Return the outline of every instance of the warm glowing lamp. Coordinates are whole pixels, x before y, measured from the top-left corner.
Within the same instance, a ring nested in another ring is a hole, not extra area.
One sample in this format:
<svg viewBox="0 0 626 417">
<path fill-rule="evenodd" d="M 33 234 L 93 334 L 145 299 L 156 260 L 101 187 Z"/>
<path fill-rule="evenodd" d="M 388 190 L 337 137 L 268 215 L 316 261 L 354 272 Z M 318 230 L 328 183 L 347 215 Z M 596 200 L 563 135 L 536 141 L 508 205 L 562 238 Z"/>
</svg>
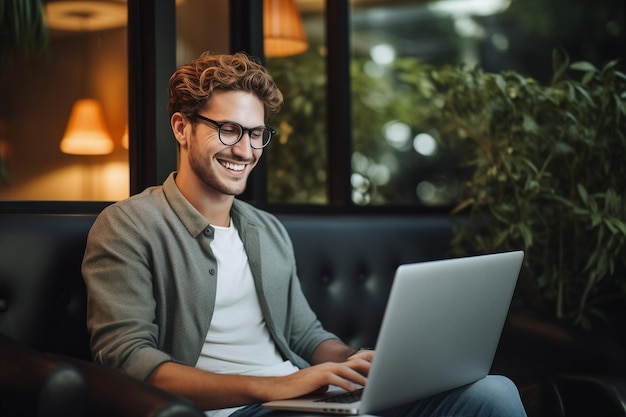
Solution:
<svg viewBox="0 0 626 417">
<path fill-rule="evenodd" d="M 106 129 L 101 105 L 96 99 L 79 99 L 74 105 L 63 137 L 60 144 L 61 151 L 68 154 L 83 155 L 102 155 L 111 153 L 114 147 L 114 143 Z"/>
<path fill-rule="evenodd" d="M 128 124 L 125 129 L 125 131 L 122 137 L 122 147 L 125 149 L 129 149 L 129 131 Z"/>
<path fill-rule="evenodd" d="M 282 57 L 300 54 L 307 50 L 308 46 L 302 20 L 298 10 L 293 0 L 264 0 L 263 18 L 264 38 L 264 53 L 266 57 Z"/>
</svg>

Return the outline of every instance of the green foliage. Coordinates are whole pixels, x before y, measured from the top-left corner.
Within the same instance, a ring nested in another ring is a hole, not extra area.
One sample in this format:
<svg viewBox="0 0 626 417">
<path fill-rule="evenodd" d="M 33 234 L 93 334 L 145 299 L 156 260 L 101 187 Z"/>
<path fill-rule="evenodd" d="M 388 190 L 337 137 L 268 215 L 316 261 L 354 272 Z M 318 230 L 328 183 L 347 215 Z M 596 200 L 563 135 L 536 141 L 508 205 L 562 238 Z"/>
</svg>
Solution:
<svg viewBox="0 0 626 417">
<path fill-rule="evenodd" d="M 519 282 L 528 305 L 588 328 L 595 317 L 602 317 L 604 302 L 617 299 L 626 301 L 626 120 L 626 78 L 615 61 L 598 68 L 588 62 L 571 63 L 565 54 L 554 52 L 552 80 L 545 85 L 514 71 L 487 73 L 478 68 L 427 65 L 414 58 L 401 58 L 381 76 L 371 77 L 364 70 L 364 61 L 354 57 L 351 68 L 353 172 L 362 175 L 371 204 L 402 200 L 400 183 L 414 180 L 419 176 L 406 167 L 394 173 L 390 186 L 377 188 L 369 170 L 372 166 L 385 164 L 380 155 L 397 152 L 386 143 L 382 135 L 383 125 L 392 120 L 401 120 L 417 132 L 434 131 L 445 158 L 434 161 L 439 166 L 447 160 L 450 177 L 466 179 L 455 201 L 461 224 L 455 232 L 453 247 L 458 255 L 495 252 L 522 249 L 527 253 Z M 269 166 L 269 201 L 325 203 L 326 199 L 326 82 L 323 56 L 314 50 L 305 56 L 267 62 L 284 94 L 286 105 L 275 123 L 281 133 L 267 154 Z M 409 161 L 419 169 L 429 162 L 424 159 Z"/>
<path fill-rule="evenodd" d="M 271 123 L 278 131 L 277 137 L 273 139 L 265 153 L 268 163 L 268 201 L 286 203 L 327 203 L 327 198 L 326 105 L 326 72 L 324 68 L 324 58 L 318 51 L 309 49 L 306 53 L 286 59 L 282 58 L 268 59 L 267 66 L 283 94 L 285 101 L 284 107 Z"/>
<path fill-rule="evenodd" d="M 433 111 L 433 104 L 428 98 L 432 93 L 432 82 L 426 79 L 425 75 L 430 67 L 416 58 L 398 58 L 392 67 L 380 67 L 374 77 L 365 71 L 366 66 L 373 63 L 367 58 L 353 58 L 351 62 L 352 130 L 352 146 L 353 152 L 352 171 L 358 175 L 361 181 L 358 185 L 353 184 L 353 196 L 359 195 L 361 201 L 354 201 L 360 204 L 380 205 L 389 204 L 419 204 L 415 191 L 418 182 L 428 176 L 433 165 L 441 166 L 440 159 L 420 160 L 409 142 L 408 149 L 396 149 L 388 143 L 384 135 L 385 126 L 391 122 L 399 122 L 411 127 L 418 132 L 428 129 L 421 129 L 420 122 L 429 118 Z M 377 180 L 381 169 L 388 170 L 388 176 L 384 174 L 382 182 Z"/>
<path fill-rule="evenodd" d="M 41 0 L 3 0 L 0 4 L 0 65 L 4 64 L 16 56 L 22 54 L 28 55 L 34 52 L 37 53 L 44 49 L 48 43 L 48 33 L 44 18 L 43 8 Z"/>
<path fill-rule="evenodd" d="M 273 202 L 326 204 L 328 199 L 327 194 L 327 142 L 329 134 L 327 130 L 326 102 L 333 99 L 332 94 L 328 99 L 324 49 L 320 48 L 311 48 L 304 54 L 286 58 L 267 59 L 267 66 L 284 95 L 285 106 L 270 124 L 279 130 L 265 154 L 268 162 L 268 201 Z M 372 204 L 383 204 L 388 200 L 396 202 L 406 198 L 397 183 L 406 181 L 405 172 L 392 173 L 393 177 L 387 186 L 378 186 L 370 174 L 385 163 L 380 158 L 387 153 L 402 154 L 388 145 L 383 137 L 383 127 L 388 121 L 399 120 L 415 125 L 419 120 L 426 119 L 432 112 L 432 105 L 424 96 L 424 89 L 432 88 L 432 83 L 422 82 L 424 70 L 429 67 L 415 59 L 406 59 L 398 61 L 397 65 L 408 81 L 396 78 L 395 72 L 389 71 L 379 77 L 370 76 L 363 70 L 366 59 L 353 58 L 350 67 L 352 110 L 351 119 L 344 122 L 352 124 L 353 172 L 361 174 L 365 182 L 363 193 Z"/>
<path fill-rule="evenodd" d="M 443 131 L 442 140 L 462 155 L 471 174 L 465 188 L 466 195 L 455 211 L 466 214 L 468 222 L 455 233 L 454 246 L 457 254 L 480 253 L 524 249 L 527 253 L 522 275 L 522 284 L 529 302 L 534 306 L 587 327 L 593 314 L 600 314 L 601 303 L 612 297 L 626 298 L 626 279 L 622 268 L 626 263 L 626 76 L 618 70 L 616 61 L 599 68 L 587 62 L 570 63 L 567 56 L 554 52 L 554 77 L 549 85 L 542 85 L 515 72 L 485 73 L 477 68 L 444 67 L 431 73 L 429 78 L 445 102 L 440 113 L 433 113 L 433 120 Z"/>
</svg>

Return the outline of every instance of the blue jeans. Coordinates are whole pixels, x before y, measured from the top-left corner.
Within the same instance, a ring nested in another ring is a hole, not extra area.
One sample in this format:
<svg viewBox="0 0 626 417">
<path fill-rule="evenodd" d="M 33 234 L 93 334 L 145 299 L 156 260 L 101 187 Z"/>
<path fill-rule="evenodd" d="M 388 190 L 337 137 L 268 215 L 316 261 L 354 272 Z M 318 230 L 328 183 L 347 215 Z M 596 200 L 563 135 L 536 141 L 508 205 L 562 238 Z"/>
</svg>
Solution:
<svg viewBox="0 0 626 417">
<path fill-rule="evenodd" d="M 411 403 L 384 410 L 375 414 L 384 417 L 498 417 L 526 417 L 526 413 L 522 404 L 517 387 L 507 377 L 491 375 L 474 383 Z M 230 417 L 277 417 L 298 416 L 303 417 L 305 413 L 297 413 L 264 409 L 259 405 L 251 405 L 234 412 Z"/>
</svg>

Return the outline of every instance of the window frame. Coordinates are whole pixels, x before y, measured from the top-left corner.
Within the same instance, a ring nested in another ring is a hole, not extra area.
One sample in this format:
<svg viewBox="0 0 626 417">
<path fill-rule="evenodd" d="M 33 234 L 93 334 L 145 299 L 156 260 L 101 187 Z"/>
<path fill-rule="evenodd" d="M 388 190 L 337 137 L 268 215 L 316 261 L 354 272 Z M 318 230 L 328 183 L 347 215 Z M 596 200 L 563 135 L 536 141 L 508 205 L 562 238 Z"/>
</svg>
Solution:
<svg viewBox="0 0 626 417">
<path fill-rule="evenodd" d="M 176 68 L 176 39 L 175 0 L 161 0 L 157 2 L 151 2 L 140 0 L 127 0 L 128 20 L 128 41 L 129 105 L 129 143 L 130 195 L 135 194 L 150 186 L 161 184 L 177 165 L 177 151 L 168 119 L 162 115 L 167 106 L 167 89 L 163 88 Z M 112 201 L 30 201 L 0 201 L 0 213 L 97 214 Z"/>
<path fill-rule="evenodd" d="M 267 166 L 263 157 L 250 177 L 247 189 L 241 198 L 265 210 L 278 214 L 321 214 L 325 213 L 356 214 L 428 215 L 449 213 L 450 207 L 421 207 L 409 205 L 360 206 L 353 203 L 351 197 L 352 190 L 350 185 L 352 148 L 352 124 L 344 122 L 351 119 L 351 95 L 350 64 L 351 60 L 350 37 L 351 28 L 350 19 L 350 0 L 325 0 L 325 38 L 334 40 L 326 43 L 327 53 L 327 97 L 333 96 L 333 100 L 327 100 L 327 131 L 328 177 L 327 194 L 330 202 L 325 205 L 280 203 L 268 203 L 267 198 Z M 264 60 L 263 41 L 263 17 L 262 2 L 254 0 L 230 0 L 231 27 L 236 28 L 231 35 L 231 52 L 245 51 Z"/>
<path fill-rule="evenodd" d="M 166 86 L 172 73 L 176 70 L 176 7 L 175 0 L 165 0 L 157 2 L 148 2 L 140 0 L 128 0 L 129 125 L 129 148 L 130 194 L 135 194 L 150 186 L 161 184 L 177 166 L 177 150 L 172 135 L 168 118 L 163 116 L 168 100 Z"/>
<path fill-rule="evenodd" d="M 351 170 L 350 161 L 352 150 L 351 141 L 344 138 L 352 138 L 350 102 L 350 25 L 349 0 L 325 0 L 325 19 L 327 46 L 327 97 L 333 96 L 333 100 L 327 102 L 327 112 L 328 186 L 327 193 L 330 207 L 339 208 L 352 207 L 351 197 L 350 176 Z M 231 0 L 230 5 L 231 27 L 244 29 L 231 31 L 231 52 L 245 51 L 264 60 L 263 41 L 263 9 L 262 2 L 251 0 Z M 322 206 L 267 203 L 267 165 L 263 157 L 248 180 L 248 187 L 242 198 L 258 206 L 275 211 L 291 211 L 295 208 L 305 211 L 317 210 Z"/>
<path fill-rule="evenodd" d="M 327 42 L 327 97 L 332 95 L 333 99 L 328 101 L 327 123 L 328 175 L 329 180 L 327 193 L 329 200 L 328 206 L 335 208 L 352 207 L 350 181 L 351 165 L 351 141 L 344 138 L 352 138 L 351 124 L 344 121 L 351 119 L 350 86 L 349 64 L 350 66 L 349 23 L 349 9 L 350 5 L 348 0 L 325 0 L 326 11 L 325 16 L 326 39 L 333 39 L 335 42 Z M 262 2 L 251 0 L 230 0 L 231 27 L 239 28 L 231 34 L 231 52 L 245 51 L 264 60 L 263 41 L 263 14 Z M 296 207 L 301 211 L 317 210 L 321 207 L 317 205 L 300 205 L 267 203 L 267 166 L 262 158 L 263 163 L 258 164 L 248 181 L 248 188 L 242 198 L 258 206 L 275 211 L 290 211 Z"/>
<path fill-rule="evenodd" d="M 167 90 L 162 87 L 176 68 L 176 0 L 149 2 L 138 0 L 127 0 L 128 13 L 129 140 L 130 195 L 134 195 L 153 185 L 160 185 L 177 166 L 177 151 L 167 117 L 162 116 L 167 104 Z M 352 133 L 351 124 L 344 121 L 351 120 L 350 69 L 350 0 L 326 0 L 325 8 L 326 39 L 334 39 L 327 43 L 327 96 L 332 96 L 334 100 L 329 100 L 327 117 L 328 187 L 329 204 L 324 205 L 267 203 L 267 170 L 266 159 L 262 158 L 249 179 L 247 190 L 240 198 L 273 213 L 291 213 L 402 214 L 418 214 L 441 213 L 449 209 L 408 206 L 358 206 L 351 202 L 351 141 Z M 253 0 L 230 0 L 229 9 L 231 26 L 230 41 L 232 51 L 245 51 L 257 57 L 263 57 L 262 1 Z M 97 213 L 114 202 L 108 201 L 4 201 L 0 202 L 0 213 L 60 213 L 82 214 Z"/>
</svg>

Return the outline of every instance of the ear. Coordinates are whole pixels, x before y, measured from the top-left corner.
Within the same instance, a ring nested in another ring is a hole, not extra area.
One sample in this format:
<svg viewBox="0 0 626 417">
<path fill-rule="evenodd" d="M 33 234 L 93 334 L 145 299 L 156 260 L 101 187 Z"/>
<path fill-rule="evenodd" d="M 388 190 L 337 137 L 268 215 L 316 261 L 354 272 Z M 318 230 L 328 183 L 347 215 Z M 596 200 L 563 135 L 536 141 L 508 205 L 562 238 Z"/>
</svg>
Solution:
<svg viewBox="0 0 626 417">
<path fill-rule="evenodd" d="M 191 129 L 191 124 L 188 119 L 183 116 L 181 112 L 175 112 L 171 117 L 171 127 L 176 140 L 181 147 L 185 147 L 187 143 L 187 137 L 185 133 L 186 129 Z"/>
</svg>

